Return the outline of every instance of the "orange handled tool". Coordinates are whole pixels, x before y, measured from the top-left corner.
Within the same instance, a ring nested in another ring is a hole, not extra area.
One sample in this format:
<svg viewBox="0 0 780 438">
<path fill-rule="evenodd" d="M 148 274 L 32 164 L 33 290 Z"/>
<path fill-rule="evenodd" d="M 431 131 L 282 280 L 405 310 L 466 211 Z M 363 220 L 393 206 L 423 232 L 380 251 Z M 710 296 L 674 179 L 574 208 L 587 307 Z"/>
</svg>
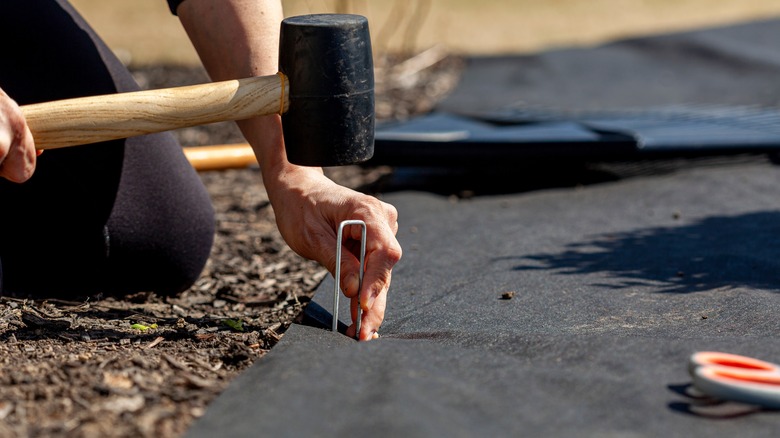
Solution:
<svg viewBox="0 0 780 438">
<path fill-rule="evenodd" d="M 705 394 L 719 399 L 740 402 L 775 409 L 780 409 L 780 366 L 773 363 L 734 354 L 718 352 L 699 352 L 692 355 L 689 360 L 688 368 L 693 381 L 693 386 Z"/>
</svg>

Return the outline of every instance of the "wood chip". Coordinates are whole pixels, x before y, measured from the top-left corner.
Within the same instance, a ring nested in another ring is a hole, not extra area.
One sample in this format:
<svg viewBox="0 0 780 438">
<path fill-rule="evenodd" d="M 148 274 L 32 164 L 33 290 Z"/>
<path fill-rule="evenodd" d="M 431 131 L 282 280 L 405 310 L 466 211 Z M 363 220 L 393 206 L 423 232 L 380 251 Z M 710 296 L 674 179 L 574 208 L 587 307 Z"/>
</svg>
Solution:
<svg viewBox="0 0 780 438">
<path fill-rule="evenodd" d="M 215 385 L 215 383 L 209 380 L 201 378 L 193 374 L 186 374 L 183 376 L 188 386 L 192 388 L 209 388 Z"/>
<path fill-rule="evenodd" d="M 209 340 L 210 340 L 216 337 L 217 335 L 213 333 L 197 333 L 196 335 L 195 333 L 195 338 L 202 341 Z"/>
<path fill-rule="evenodd" d="M 116 389 L 129 389 L 133 387 L 133 382 L 130 378 L 123 374 L 110 372 L 103 372 L 103 381 L 108 387 Z"/>
<path fill-rule="evenodd" d="M 162 357 L 165 361 L 169 363 L 172 367 L 183 371 L 188 371 L 188 367 L 167 354 L 163 354 Z"/>
<path fill-rule="evenodd" d="M 70 321 L 59 319 L 49 319 L 39 316 L 32 312 L 24 310 L 21 315 L 21 318 L 25 325 L 31 328 L 38 328 L 59 331 L 68 329 L 71 325 Z"/>
<path fill-rule="evenodd" d="M 165 339 L 161 336 L 159 336 L 151 342 L 145 347 L 143 348 L 148 349 L 153 348 L 162 342 Z"/>
<path fill-rule="evenodd" d="M 0 420 L 4 420 L 13 410 L 15 406 L 11 403 L 6 401 L 0 401 Z"/>
<path fill-rule="evenodd" d="M 113 397 L 101 406 L 107 410 L 115 413 L 134 412 L 141 410 L 145 404 L 145 400 L 143 396 L 139 394 L 129 396 L 121 396 Z"/>
</svg>

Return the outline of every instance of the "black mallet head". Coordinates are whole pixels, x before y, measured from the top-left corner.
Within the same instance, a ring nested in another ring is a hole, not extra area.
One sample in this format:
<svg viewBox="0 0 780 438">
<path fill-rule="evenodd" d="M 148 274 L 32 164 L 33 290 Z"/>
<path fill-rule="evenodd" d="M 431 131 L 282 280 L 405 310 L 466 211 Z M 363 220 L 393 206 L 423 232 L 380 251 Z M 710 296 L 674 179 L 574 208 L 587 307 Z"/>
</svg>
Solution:
<svg viewBox="0 0 780 438">
<path fill-rule="evenodd" d="M 334 166 L 360 163 L 372 158 L 374 147 L 374 128 L 375 122 L 373 61 L 367 18 L 358 15 L 319 14 L 287 18 L 281 24 L 279 70 L 289 78 L 289 107 L 282 120 L 287 156 L 291 163 L 307 166 Z"/>
</svg>

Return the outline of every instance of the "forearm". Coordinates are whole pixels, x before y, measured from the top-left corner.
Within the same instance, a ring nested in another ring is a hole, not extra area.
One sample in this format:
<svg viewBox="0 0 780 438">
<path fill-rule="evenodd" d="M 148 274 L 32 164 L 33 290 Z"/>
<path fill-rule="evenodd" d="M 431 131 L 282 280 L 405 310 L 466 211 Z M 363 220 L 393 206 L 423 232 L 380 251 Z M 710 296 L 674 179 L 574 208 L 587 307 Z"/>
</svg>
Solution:
<svg viewBox="0 0 780 438">
<path fill-rule="evenodd" d="M 274 74 L 278 71 L 278 49 L 280 24 L 283 17 L 280 0 L 186 0 L 178 7 L 178 15 L 211 78 L 215 81 Z M 297 168 L 286 161 L 280 117 L 275 115 L 240 121 L 238 124 L 247 140 L 251 144 L 260 163 L 264 178 L 277 179 L 283 174 Z"/>
</svg>

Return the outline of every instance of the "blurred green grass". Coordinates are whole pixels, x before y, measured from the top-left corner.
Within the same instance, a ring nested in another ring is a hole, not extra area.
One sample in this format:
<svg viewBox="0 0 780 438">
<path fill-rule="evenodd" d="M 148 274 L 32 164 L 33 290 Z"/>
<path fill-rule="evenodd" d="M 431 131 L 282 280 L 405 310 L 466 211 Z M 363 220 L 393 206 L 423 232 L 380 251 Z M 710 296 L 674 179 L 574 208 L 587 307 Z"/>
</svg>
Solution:
<svg viewBox="0 0 780 438">
<path fill-rule="evenodd" d="M 595 44 L 614 39 L 780 16 L 780 1 L 772 0 L 439 0 L 284 0 L 285 15 L 328 12 L 346 12 L 363 14 L 369 18 L 375 50 L 379 52 L 416 52 L 441 44 L 453 53 L 479 54 L 520 53 L 552 47 Z M 126 60 L 134 65 L 165 64 L 193 65 L 199 62 L 176 18 L 170 14 L 165 0 L 71 0 L 72 4 L 86 17 L 108 44 Z"/>
</svg>

